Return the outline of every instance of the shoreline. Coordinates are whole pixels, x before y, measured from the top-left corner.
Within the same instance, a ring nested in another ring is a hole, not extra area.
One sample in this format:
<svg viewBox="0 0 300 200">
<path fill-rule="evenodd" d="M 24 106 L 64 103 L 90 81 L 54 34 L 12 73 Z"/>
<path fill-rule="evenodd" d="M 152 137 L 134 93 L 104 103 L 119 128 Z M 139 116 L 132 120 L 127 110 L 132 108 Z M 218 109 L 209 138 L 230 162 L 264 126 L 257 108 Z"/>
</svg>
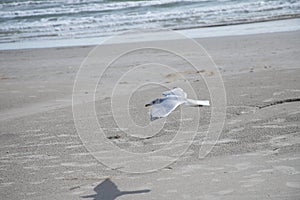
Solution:
<svg viewBox="0 0 300 200">
<path fill-rule="evenodd" d="M 248 35 L 270 33 L 281 32 L 300 31 L 300 20 L 299 16 L 294 18 L 280 19 L 274 19 L 263 21 L 245 23 L 233 24 L 219 25 L 203 27 L 195 28 L 190 28 L 174 30 L 169 30 L 180 34 L 188 38 L 196 39 L 222 37 L 229 36 Z M 86 38 L 74 39 L 51 40 L 37 41 L 28 41 L 12 43 L 0 43 L 0 51 L 5 50 L 32 49 L 55 48 L 79 47 L 84 46 L 92 46 L 101 45 L 115 36 L 109 37 Z M 138 39 L 137 42 L 141 42 L 154 41 L 161 40 L 158 38 L 151 38 L 151 34 L 150 37 L 145 39 Z M 163 40 L 167 40 L 164 37 Z M 126 43 L 125 41 L 120 43 Z"/>
</svg>

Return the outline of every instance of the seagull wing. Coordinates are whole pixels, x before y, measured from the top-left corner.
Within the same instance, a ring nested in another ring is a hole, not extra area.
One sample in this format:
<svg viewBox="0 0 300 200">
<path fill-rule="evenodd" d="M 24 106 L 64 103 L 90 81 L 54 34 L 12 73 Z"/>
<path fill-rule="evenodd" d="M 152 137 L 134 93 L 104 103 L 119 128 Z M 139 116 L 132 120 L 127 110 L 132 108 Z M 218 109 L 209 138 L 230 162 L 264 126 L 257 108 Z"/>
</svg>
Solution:
<svg viewBox="0 0 300 200">
<path fill-rule="evenodd" d="M 186 101 L 180 100 L 177 98 L 166 98 L 159 104 L 154 104 L 151 109 L 151 115 L 150 113 L 151 118 L 151 122 L 152 121 L 156 119 L 162 118 L 167 116 L 180 105 L 184 103 Z"/>
<path fill-rule="evenodd" d="M 178 88 L 174 88 L 174 89 L 167 91 L 163 92 L 163 95 L 167 97 L 168 96 L 173 95 L 184 98 L 187 98 L 187 94 L 182 90 L 184 89 Z"/>
</svg>

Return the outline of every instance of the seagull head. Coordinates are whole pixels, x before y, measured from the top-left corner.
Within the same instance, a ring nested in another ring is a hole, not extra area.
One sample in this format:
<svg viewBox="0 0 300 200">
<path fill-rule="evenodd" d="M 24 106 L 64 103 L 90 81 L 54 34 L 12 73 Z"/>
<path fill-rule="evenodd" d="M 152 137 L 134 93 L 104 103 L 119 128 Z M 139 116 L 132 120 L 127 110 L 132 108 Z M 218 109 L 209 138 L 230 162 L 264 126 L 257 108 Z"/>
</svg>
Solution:
<svg viewBox="0 0 300 200">
<path fill-rule="evenodd" d="M 161 102 L 165 100 L 163 98 L 159 98 L 157 99 L 156 99 L 151 102 L 147 104 L 145 104 L 145 108 L 146 107 L 152 106 L 152 105 L 161 103 Z"/>
</svg>

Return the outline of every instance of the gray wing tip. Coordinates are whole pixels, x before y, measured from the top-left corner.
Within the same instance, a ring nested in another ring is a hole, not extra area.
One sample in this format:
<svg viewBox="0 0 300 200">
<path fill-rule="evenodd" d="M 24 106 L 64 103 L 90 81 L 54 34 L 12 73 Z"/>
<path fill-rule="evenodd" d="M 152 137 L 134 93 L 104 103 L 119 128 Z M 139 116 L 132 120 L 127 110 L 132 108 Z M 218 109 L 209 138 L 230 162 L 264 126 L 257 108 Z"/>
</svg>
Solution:
<svg viewBox="0 0 300 200">
<path fill-rule="evenodd" d="M 151 115 L 150 120 L 151 121 L 152 121 L 162 118 L 160 117 L 152 117 Z"/>
</svg>

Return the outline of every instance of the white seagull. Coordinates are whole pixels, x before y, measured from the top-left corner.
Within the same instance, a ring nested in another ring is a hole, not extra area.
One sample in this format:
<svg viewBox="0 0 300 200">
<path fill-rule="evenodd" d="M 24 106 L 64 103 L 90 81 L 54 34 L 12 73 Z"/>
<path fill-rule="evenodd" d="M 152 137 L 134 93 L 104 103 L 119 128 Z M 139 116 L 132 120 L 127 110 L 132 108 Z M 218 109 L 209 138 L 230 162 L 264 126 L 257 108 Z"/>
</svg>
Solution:
<svg viewBox="0 0 300 200">
<path fill-rule="evenodd" d="M 171 90 L 163 92 L 163 98 L 158 98 L 154 100 L 148 104 L 145 105 L 145 107 L 152 106 L 151 108 L 150 117 L 151 121 L 161 118 L 166 117 L 181 104 L 185 105 L 190 106 L 196 107 L 209 106 L 210 104 L 208 100 L 195 100 L 189 99 L 187 98 L 187 94 L 180 88 L 175 88 Z"/>
</svg>

